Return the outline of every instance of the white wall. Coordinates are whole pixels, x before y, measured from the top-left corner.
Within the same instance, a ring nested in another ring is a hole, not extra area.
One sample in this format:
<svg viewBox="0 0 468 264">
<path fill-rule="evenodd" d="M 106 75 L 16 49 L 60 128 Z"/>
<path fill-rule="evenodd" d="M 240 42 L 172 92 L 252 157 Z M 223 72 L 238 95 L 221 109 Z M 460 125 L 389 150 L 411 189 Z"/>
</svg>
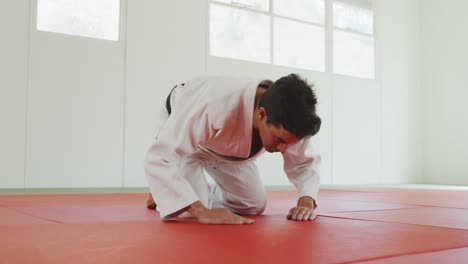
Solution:
<svg viewBox="0 0 468 264">
<path fill-rule="evenodd" d="M 423 131 L 424 141 L 424 181 L 428 183 L 435 183 L 468 185 L 468 168 L 467 164 L 468 156 L 468 106 L 467 102 L 468 94 L 468 32 L 466 28 L 468 17 L 465 12 L 468 8 L 468 2 L 463 0 L 451 0 L 445 1 L 426 0 L 421 1 L 422 19 L 423 63 L 423 72 L 422 81 L 424 92 L 424 127 Z"/>
<path fill-rule="evenodd" d="M 0 52 L 9 54 L 8 66 L 2 65 L 2 97 L 2 113 L 10 111 L 21 115 L 4 114 L 1 129 L 14 136 L 12 140 L 1 137 L 7 148 L 0 149 L 2 161 L 6 159 L 9 165 L 0 167 L 0 188 L 47 187 L 126 187 L 146 185 L 142 167 L 142 159 L 155 134 L 154 117 L 155 110 L 174 84 L 201 73 L 219 74 L 223 73 L 262 76 L 274 79 L 291 72 L 298 72 L 316 85 L 319 101 L 319 113 L 324 121 L 322 129 L 314 141 L 323 158 L 322 183 L 335 184 L 406 183 L 420 181 L 421 144 L 416 138 L 420 134 L 419 117 L 419 9 L 417 0 L 378 1 L 376 7 L 378 75 L 376 80 L 368 80 L 261 64 L 211 57 L 207 56 L 208 0 L 188 1 L 158 1 L 144 0 L 123 2 L 122 36 L 119 42 L 97 40 L 36 31 L 34 27 L 29 28 L 29 7 L 30 1 L 0 2 L 0 10 L 17 10 L 12 15 L 0 17 L 2 25 L 15 23 L 16 30 L 7 31 L 2 37 L 18 34 L 7 49 L 2 48 Z M 289 184 L 281 171 L 282 163 L 280 155 L 266 154 L 258 160 L 265 185 Z M 12 98 L 5 101 L 3 92 Z M 399 20 L 395 21 L 395 13 L 399 14 Z"/>
<path fill-rule="evenodd" d="M 128 1 L 127 47 L 126 96 L 125 157 L 124 186 L 146 186 L 146 180 L 143 169 L 143 157 L 149 146 L 156 136 L 155 119 L 156 110 L 164 101 L 174 85 L 184 80 L 205 72 L 206 47 L 206 18 L 205 14 L 206 8 L 204 1 L 191 1 L 177 0 L 165 1 L 142 0 L 138 1 Z"/>
<path fill-rule="evenodd" d="M 333 183 L 348 184 L 373 184 L 380 183 L 381 160 L 382 156 L 381 150 L 382 146 L 381 141 L 381 107 L 380 95 L 382 88 L 376 81 L 359 79 L 341 76 L 335 76 L 333 80 L 333 173 Z"/>
<path fill-rule="evenodd" d="M 30 82 L 28 89 L 28 116 L 26 174 L 26 188 L 45 187 L 102 187 L 106 186 L 115 187 L 121 186 L 122 178 L 124 99 L 124 41 L 115 42 L 36 31 L 33 16 L 30 38 L 29 76 Z M 33 1 L 33 10 L 35 10 L 35 1 Z"/>
<path fill-rule="evenodd" d="M 421 74 L 421 48 L 419 2 L 415 0 L 398 0 L 386 1 L 377 1 L 378 42 L 378 55 L 380 76 L 379 77 L 382 90 L 381 97 L 382 147 L 382 166 L 383 170 L 380 175 L 382 183 L 422 183 L 422 139 L 421 134 L 422 123 L 421 119 L 422 115 L 421 90 L 420 78 Z"/>
<path fill-rule="evenodd" d="M 0 188 L 11 188 L 24 186 L 25 139 L 26 127 L 26 123 L 28 75 L 28 69 L 27 65 L 28 58 L 29 36 L 29 0 L 20 0 L 16 1 L 4 1 L 0 2 L 0 32 L 1 36 L 0 45 Z"/>
</svg>

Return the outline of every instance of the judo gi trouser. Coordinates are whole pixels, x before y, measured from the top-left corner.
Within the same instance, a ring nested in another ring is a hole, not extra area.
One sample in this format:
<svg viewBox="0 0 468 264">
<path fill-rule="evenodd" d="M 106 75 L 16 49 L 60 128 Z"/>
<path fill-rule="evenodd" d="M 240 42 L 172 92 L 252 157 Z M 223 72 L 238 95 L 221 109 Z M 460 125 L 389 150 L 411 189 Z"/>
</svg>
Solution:
<svg viewBox="0 0 468 264">
<path fill-rule="evenodd" d="M 221 158 L 214 154 L 199 148 L 198 152 L 185 159 L 180 168 L 181 172 L 192 186 L 200 201 L 206 208 L 226 208 L 235 213 L 246 215 L 256 215 L 260 214 L 265 210 L 266 204 L 266 192 L 259 176 L 258 169 L 254 160 L 238 161 L 232 161 Z M 214 183 L 208 183 L 204 170 L 214 181 Z M 189 217 L 191 214 L 185 213 L 180 217 Z"/>
</svg>

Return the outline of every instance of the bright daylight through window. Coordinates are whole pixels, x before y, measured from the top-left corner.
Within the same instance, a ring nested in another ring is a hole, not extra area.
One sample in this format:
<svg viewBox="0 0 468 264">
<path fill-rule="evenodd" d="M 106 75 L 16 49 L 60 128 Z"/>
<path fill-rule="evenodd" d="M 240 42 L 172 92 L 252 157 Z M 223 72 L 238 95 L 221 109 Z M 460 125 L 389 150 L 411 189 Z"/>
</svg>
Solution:
<svg viewBox="0 0 468 264">
<path fill-rule="evenodd" d="M 306 69 L 325 73 L 327 63 L 332 65 L 328 68 L 333 69 L 333 73 L 357 77 L 374 79 L 375 72 L 375 60 L 373 15 L 372 0 L 212 0 L 210 7 L 210 55 L 215 56 Z M 326 50 L 330 50 L 331 58 L 327 59 Z M 326 17 L 333 14 L 329 24 Z M 327 41 L 327 31 L 331 34 Z"/>
<path fill-rule="evenodd" d="M 119 40 L 120 10 L 120 0 L 65 0 L 37 0 L 37 29 L 41 31 L 45 31 L 73 35 L 102 39 L 117 41 Z"/>
<path fill-rule="evenodd" d="M 334 73 L 359 77 L 373 79 L 375 74 L 375 61 L 373 17 L 372 5 L 370 0 L 335 0 L 333 4 L 333 69 Z"/>
</svg>

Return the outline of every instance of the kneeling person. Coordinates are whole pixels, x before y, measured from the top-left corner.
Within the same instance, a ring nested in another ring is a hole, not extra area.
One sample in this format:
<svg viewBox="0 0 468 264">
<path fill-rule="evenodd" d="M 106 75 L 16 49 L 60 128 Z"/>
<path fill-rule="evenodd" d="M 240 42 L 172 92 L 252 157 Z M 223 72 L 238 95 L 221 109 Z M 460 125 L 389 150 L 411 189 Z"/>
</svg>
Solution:
<svg viewBox="0 0 468 264">
<path fill-rule="evenodd" d="M 199 223 L 214 224 L 251 224 L 254 220 L 245 216 L 262 214 L 266 206 L 266 194 L 255 163 L 256 158 L 265 151 L 282 153 L 284 161 L 284 171 L 297 190 L 299 199 L 296 206 L 287 213 L 288 219 L 299 221 L 315 219 L 316 201 L 319 189 L 319 175 L 317 167 L 321 157 L 314 152 L 310 138 L 320 130 L 321 120 L 316 113 L 317 100 L 311 86 L 297 74 L 291 74 L 275 81 L 234 77 L 201 77 L 174 87 L 158 115 L 159 134 L 147 153 L 145 160 L 145 169 L 151 193 L 147 202 L 149 208 L 157 208 L 163 221 L 175 217 L 195 217 Z M 209 184 L 205 178 L 204 170 L 212 177 L 215 184 Z"/>
</svg>

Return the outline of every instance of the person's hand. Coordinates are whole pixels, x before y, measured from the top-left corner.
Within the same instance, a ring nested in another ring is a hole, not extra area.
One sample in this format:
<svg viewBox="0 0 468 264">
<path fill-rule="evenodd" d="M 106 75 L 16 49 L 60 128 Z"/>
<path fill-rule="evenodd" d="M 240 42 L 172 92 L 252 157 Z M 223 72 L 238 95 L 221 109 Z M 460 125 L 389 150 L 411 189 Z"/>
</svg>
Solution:
<svg viewBox="0 0 468 264">
<path fill-rule="evenodd" d="M 235 224 L 239 225 L 244 224 L 250 224 L 254 223 L 254 220 L 249 218 L 245 218 L 239 215 L 235 214 L 230 211 L 226 209 L 209 209 L 203 206 L 201 202 L 197 201 L 188 207 L 187 210 L 190 213 L 196 218 L 199 223 L 206 224 Z"/>
<path fill-rule="evenodd" d="M 287 217 L 288 220 L 299 221 L 304 221 L 313 220 L 316 218 L 316 214 L 315 210 L 309 208 L 298 206 L 297 206 L 289 210 Z"/>
<path fill-rule="evenodd" d="M 314 199 L 310 197 L 306 196 L 299 198 L 298 204 L 297 206 L 292 208 L 288 213 L 287 218 L 288 220 L 299 221 L 305 221 L 314 220 L 316 217 L 316 213 L 314 209 L 316 208 L 316 204 Z"/>
</svg>

